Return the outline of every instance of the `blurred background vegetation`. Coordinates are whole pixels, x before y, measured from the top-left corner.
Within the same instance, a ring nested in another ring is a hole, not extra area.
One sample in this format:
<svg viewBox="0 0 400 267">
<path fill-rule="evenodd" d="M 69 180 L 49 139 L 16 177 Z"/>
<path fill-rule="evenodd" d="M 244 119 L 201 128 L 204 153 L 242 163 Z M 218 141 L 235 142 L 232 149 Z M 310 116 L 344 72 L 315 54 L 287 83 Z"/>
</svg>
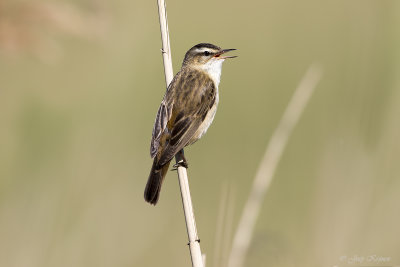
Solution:
<svg viewBox="0 0 400 267">
<path fill-rule="evenodd" d="M 211 42 L 225 48 L 237 48 L 237 59 L 225 63 L 220 88 L 220 106 L 215 120 L 206 137 L 185 151 L 190 164 L 189 175 L 202 249 L 207 255 L 207 266 L 224 266 L 231 239 L 265 147 L 301 77 L 312 62 L 318 62 L 324 67 L 324 75 L 290 140 L 264 204 L 245 266 L 349 266 L 343 257 L 376 255 L 390 258 L 386 265 L 400 265 L 400 209 L 400 141 L 400 52 L 400 1 L 388 0 L 319 1 L 315 0 L 184 1 L 168 0 L 167 4 L 174 70 L 178 71 L 185 51 L 198 42 Z M 151 165 L 149 145 L 154 117 L 165 90 L 156 1 L 106 1 L 98 0 L 50 1 L 2 0 L 0 8 L 0 266 L 14 267 L 27 266 L 190 266 L 187 239 L 176 173 L 168 173 L 159 204 L 154 208 L 143 201 L 143 191 Z M 224 226 L 223 235 L 217 230 L 222 192 L 230 191 L 228 208 L 232 211 Z M 224 240 L 216 241 L 214 237 L 222 235 Z"/>
</svg>

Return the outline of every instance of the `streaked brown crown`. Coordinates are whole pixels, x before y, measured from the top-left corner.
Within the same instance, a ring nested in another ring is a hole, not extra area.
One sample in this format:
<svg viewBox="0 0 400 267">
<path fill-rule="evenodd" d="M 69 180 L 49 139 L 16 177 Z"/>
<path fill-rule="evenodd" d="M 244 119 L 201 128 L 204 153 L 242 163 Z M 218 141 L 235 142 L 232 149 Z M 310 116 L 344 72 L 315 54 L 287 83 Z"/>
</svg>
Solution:
<svg viewBox="0 0 400 267">
<path fill-rule="evenodd" d="M 204 64 L 216 54 L 220 51 L 221 51 L 221 48 L 215 45 L 208 43 L 201 43 L 194 46 L 190 49 L 189 49 L 185 55 L 185 57 L 182 65 L 184 66 L 189 65 L 195 65 Z"/>
</svg>

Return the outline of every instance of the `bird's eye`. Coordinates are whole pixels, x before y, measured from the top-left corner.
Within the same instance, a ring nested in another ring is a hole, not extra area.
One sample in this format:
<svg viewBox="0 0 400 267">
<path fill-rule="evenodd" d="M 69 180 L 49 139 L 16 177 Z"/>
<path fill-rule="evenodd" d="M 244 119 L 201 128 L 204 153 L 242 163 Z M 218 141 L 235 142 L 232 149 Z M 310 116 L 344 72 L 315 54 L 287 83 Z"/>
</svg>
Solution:
<svg viewBox="0 0 400 267">
<path fill-rule="evenodd" d="M 205 56 L 209 56 L 210 54 L 210 52 L 209 51 L 205 51 L 204 54 Z"/>
</svg>

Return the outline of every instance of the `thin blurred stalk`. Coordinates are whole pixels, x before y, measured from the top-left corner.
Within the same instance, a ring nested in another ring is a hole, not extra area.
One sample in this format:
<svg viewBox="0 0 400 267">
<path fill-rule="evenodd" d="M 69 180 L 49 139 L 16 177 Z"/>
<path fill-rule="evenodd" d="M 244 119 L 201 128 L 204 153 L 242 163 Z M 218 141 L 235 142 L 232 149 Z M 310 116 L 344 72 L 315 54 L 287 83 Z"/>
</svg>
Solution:
<svg viewBox="0 0 400 267">
<path fill-rule="evenodd" d="M 230 186 L 228 193 L 228 200 L 227 209 L 225 213 L 225 217 L 226 219 L 224 225 L 225 225 L 224 229 L 223 248 L 221 255 L 222 260 L 221 267 L 226 266 L 227 266 L 228 261 L 229 257 L 229 252 L 230 245 L 232 241 L 233 223 L 234 214 L 235 208 L 235 191 L 233 186 Z"/>
<path fill-rule="evenodd" d="M 200 247 L 195 220 L 192 204 L 188 181 L 187 171 L 185 167 L 178 166 L 177 170 L 180 187 L 185 218 L 189 242 L 189 246 L 192 264 L 193 267 L 203 267 L 203 260 Z M 164 0 L 158 0 L 158 6 L 162 44 L 162 51 L 166 84 L 169 85 L 173 78 L 173 72 L 171 54 L 170 43 L 167 19 L 166 5 Z M 179 152 L 175 158 L 177 163 L 183 161 Z"/>
<path fill-rule="evenodd" d="M 231 242 L 231 236 L 233 225 L 233 219 L 235 207 L 235 191 L 233 187 L 226 182 L 225 181 L 223 185 L 222 185 L 220 202 L 218 211 L 217 226 L 214 244 L 215 248 L 214 253 L 214 259 L 213 266 L 223 267 L 227 265 L 228 258 L 229 254 L 229 245 Z"/>
<path fill-rule="evenodd" d="M 315 89 L 322 76 L 322 68 L 316 64 L 312 64 L 308 69 L 294 93 L 278 125 L 269 142 L 262 160 L 254 180 L 250 194 L 245 206 L 239 222 L 238 228 L 234 237 L 233 243 L 228 263 L 228 267 L 242 267 L 252 239 L 255 225 L 260 212 L 261 206 L 265 195 L 270 185 L 277 167 L 290 136 L 299 119 Z"/>
<path fill-rule="evenodd" d="M 214 259 L 213 266 L 222 266 L 222 244 L 223 236 L 224 230 L 223 232 L 225 221 L 226 223 L 226 214 L 228 199 L 228 184 L 225 180 L 224 182 L 221 190 L 220 197 L 220 201 L 218 210 L 218 214 L 217 218 L 215 239 L 214 244 L 215 248 L 214 253 Z"/>
</svg>

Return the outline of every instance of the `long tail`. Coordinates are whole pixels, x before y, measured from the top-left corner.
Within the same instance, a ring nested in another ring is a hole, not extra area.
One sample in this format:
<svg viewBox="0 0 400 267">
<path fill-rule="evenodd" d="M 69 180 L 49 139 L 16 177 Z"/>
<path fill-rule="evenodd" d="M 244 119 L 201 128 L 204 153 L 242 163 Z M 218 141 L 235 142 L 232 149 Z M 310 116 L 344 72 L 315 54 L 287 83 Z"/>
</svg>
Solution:
<svg viewBox="0 0 400 267">
<path fill-rule="evenodd" d="M 170 162 L 169 162 L 162 166 L 158 166 L 158 162 L 157 157 L 155 157 L 153 163 L 152 167 L 146 186 L 144 193 L 144 196 L 145 200 L 151 204 L 156 205 L 158 201 L 161 189 L 162 183 L 167 172 L 169 167 Z"/>
</svg>

